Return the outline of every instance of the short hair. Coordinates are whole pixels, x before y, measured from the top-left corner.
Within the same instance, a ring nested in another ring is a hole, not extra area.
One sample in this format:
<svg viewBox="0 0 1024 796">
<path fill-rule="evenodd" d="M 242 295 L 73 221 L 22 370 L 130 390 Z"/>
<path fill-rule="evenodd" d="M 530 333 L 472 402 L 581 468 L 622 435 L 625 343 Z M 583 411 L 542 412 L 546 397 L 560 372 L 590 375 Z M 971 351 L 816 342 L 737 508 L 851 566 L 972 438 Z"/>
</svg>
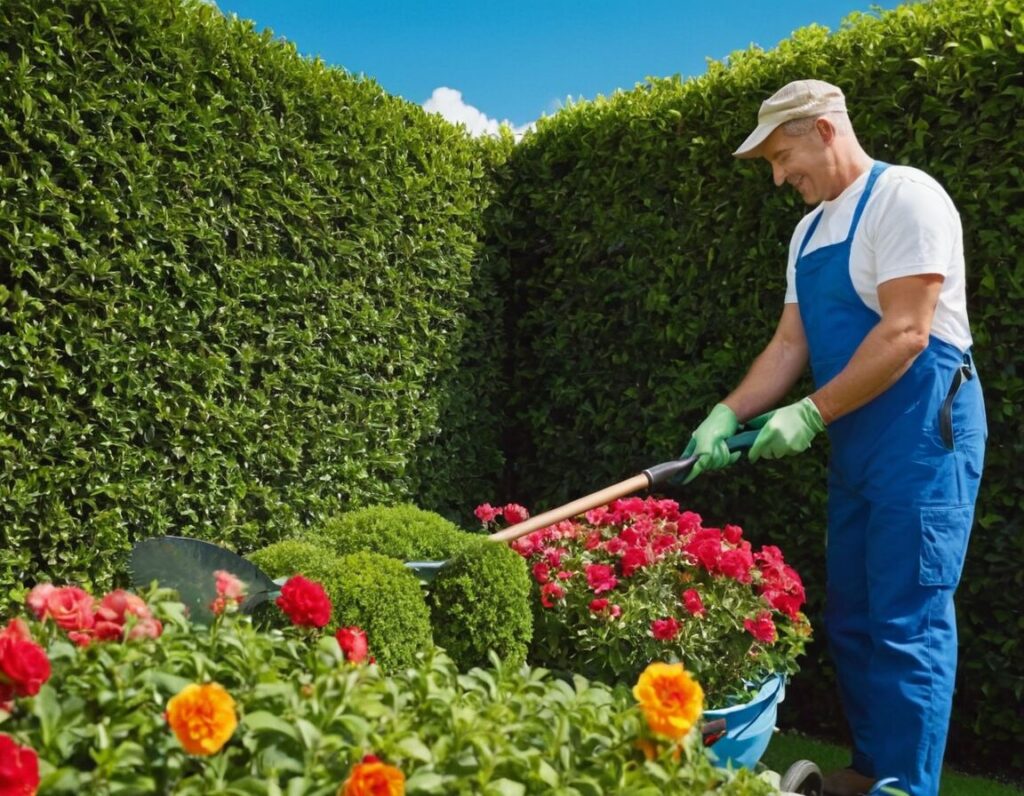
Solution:
<svg viewBox="0 0 1024 796">
<path fill-rule="evenodd" d="M 836 111 L 816 116 L 812 116 L 795 119 L 785 122 L 780 126 L 785 136 L 792 137 L 798 137 L 810 133 L 814 128 L 816 120 L 823 117 L 828 118 L 835 128 L 838 136 L 852 134 L 853 129 L 848 114 L 841 111 Z"/>
</svg>

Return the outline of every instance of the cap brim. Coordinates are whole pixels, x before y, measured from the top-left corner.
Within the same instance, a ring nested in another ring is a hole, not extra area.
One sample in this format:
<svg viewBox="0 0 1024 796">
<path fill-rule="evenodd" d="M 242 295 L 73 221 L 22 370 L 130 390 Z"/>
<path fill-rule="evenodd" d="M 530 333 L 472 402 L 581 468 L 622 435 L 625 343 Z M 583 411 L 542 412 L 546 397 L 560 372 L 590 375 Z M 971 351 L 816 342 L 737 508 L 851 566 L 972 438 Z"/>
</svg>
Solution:
<svg viewBox="0 0 1024 796">
<path fill-rule="evenodd" d="M 741 158 L 751 158 L 759 156 L 757 150 L 774 130 L 778 127 L 779 123 L 760 124 L 747 138 L 737 150 L 732 153 L 734 157 Z"/>
</svg>

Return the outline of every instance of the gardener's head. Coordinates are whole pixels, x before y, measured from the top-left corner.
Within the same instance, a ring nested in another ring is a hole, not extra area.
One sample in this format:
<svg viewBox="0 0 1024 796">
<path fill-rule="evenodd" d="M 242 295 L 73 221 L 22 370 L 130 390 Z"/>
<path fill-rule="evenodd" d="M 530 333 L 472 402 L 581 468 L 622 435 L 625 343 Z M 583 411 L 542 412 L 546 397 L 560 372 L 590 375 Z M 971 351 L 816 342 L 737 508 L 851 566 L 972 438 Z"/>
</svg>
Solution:
<svg viewBox="0 0 1024 796">
<path fill-rule="evenodd" d="M 848 185 L 851 162 L 862 162 L 865 156 L 858 143 L 847 113 L 844 94 L 837 86 L 818 80 L 799 80 L 787 84 L 761 104 L 756 128 L 733 154 L 740 158 L 764 157 L 771 165 L 776 186 L 789 182 L 808 204 L 816 204 L 825 199 L 833 199 Z"/>
</svg>

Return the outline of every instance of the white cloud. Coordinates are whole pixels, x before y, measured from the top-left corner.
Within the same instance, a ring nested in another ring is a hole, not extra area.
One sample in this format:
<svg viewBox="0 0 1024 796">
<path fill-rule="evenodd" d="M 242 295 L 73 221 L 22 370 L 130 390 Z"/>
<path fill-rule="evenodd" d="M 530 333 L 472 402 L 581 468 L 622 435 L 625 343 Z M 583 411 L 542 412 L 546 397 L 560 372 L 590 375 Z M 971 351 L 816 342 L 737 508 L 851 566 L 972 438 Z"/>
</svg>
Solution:
<svg viewBox="0 0 1024 796">
<path fill-rule="evenodd" d="M 437 87 L 423 106 L 426 111 L 440 114 L 444 118 L 453 123 L 464 125 L 472 136 L 497 135 L 502 124 L 510 126 L 517 141 L 525 132 L 532 127 L 532 123 L 517 127 L 507 120 L 500 122 L 489 117 L 477 108 L 465 102 L 460 91 L 447 87 Z"/>
</svg>

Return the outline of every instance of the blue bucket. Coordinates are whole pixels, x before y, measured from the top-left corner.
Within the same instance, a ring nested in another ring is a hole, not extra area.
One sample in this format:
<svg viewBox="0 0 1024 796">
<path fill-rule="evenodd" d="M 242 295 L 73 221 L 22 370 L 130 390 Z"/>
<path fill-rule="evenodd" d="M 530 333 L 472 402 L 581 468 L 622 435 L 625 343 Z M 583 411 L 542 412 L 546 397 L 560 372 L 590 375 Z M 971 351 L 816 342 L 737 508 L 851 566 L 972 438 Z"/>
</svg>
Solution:
<svg viewBox="0 0 1024 796">
<path fill-rule="evenodd" d="M 725 720 L 725 734 L 708 749 L 717 766 L 724 768 L 729 766 L 752 769 L 759 761 L 769 743 L 776 724 L 778 703 L 785 698 L 785 676 L 777 675 L 765 681 L 755 695 L 747 702 L 715 710 L 704 711 L 704 719 L 708 722 L 718 719 Z"/>
</svg>

